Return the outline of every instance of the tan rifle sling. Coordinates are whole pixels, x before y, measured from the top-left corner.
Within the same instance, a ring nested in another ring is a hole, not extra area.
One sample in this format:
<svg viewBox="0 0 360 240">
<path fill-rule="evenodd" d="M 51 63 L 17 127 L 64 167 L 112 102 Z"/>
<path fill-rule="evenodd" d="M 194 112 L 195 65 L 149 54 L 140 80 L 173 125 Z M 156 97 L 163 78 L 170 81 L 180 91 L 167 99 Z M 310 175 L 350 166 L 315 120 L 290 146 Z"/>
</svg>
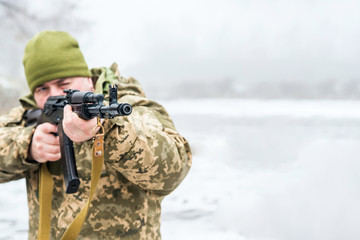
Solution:
<svg viewBox="0 0 360 240">
<path fill-rule="evenodd" d="M 94 194 L 99 180 L 101 175 L 102 168 L 104 160 L 104 149 L 103 145 L 104 133 L 104 129 L 100 123 L 98 118 L 98 126 L 101 128 L 102 132 L 95 135 L 92 149 L 93 161 L 92 159 L 91 180 L 91 184 L 90 191 L 87 204 L 84 206 L 65 232 L 61 240 L 75 240 L 78 235 L 79 234 L 86 217 Z M 53 181 L 52 176 L 48 170 L 46 164 L 41 164 L 39 195 L 40 209 L 39 223 L 39 227 L 38 240 L 48 240 L 50 237 L 51 204 L 52 199 Z"/>
</svg>

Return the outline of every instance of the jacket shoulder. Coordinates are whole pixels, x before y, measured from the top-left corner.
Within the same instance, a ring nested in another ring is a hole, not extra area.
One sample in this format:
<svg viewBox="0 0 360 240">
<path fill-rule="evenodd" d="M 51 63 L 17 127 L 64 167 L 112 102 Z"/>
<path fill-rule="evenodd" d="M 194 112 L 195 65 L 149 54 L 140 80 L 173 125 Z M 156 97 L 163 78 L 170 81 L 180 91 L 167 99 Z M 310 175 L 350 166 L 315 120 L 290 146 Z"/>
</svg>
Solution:
<svg viewBox="0 0 360 240">
<path fill-rule="evenodd" d="M 13 125 L 18 125 L 22 122 L 25 110 L 22 106 L 19 106 L 12 109 L 4 115 L 0 116 L 0 127 L 5 127 Z"/>
</svg>

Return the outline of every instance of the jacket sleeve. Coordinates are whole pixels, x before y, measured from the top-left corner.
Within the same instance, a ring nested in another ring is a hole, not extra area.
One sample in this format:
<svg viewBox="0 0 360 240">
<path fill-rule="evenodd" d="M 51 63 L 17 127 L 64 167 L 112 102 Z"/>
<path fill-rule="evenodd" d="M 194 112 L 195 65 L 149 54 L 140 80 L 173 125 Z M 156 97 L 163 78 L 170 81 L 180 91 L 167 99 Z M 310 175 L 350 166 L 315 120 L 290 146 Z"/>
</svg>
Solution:
<svg viewBox="0 0 360 240">
<path fill-rule="evenodd" d="M 156 192 L 158 194 L 165 195 L 171 192 L 177 187 L 187 174 L 191 166 L 191 152 L 189 144 L 186 139 L 179 135 L 166 111 L 160 105 L 145 98 L 132 96 L 128 99 L 120 99 L 121 101 L 130 103 L 133 107 L 133 112 L 129 116 L 115 118 L 105 139 L 106 148 L 105 153 L 105 158 L 108 164 L 118 171 L 130 181 L 143 189 Z"/>
<path fill-rule="evenodd" d="M 19 107 L 13 109 L 7 114 L 0 117 L 0 183 L 18 179 L 23 178 L 26 171 L 35 167 L 39 167 L 37 163 L 31 163 L 26 161 L 28 154 L 28 150 L 33 133 L 34 127 L 25 127 L 21 124 L 22 116 L 24 112 L 23 108 Z"/>
</svg>

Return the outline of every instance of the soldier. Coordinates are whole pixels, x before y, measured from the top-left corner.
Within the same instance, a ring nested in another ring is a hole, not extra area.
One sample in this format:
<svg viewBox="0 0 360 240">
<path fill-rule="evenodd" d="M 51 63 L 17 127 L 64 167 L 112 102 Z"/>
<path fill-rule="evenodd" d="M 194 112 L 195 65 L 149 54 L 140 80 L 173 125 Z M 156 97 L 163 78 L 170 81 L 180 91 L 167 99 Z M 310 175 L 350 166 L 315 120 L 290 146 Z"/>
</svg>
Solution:
<svg viewBox="0 0 360 240">
<path fill-rule="evenodd" d="M 85 239 L 161 239 L 160 228 L 161 200 L 180 184 L 189 171 L 191 164 L 191 152 L 188 142 L 178 133 L 165 109 L 157 103 L 146 98 L 138 82 L 134 79 L 120 76 L 116 65 L 89 70 L 76 40 L 67 33 L 56 31 L 45 31 L 37 34 L 26 45 L 23 61 L 26 77 L 31 94 L 20 99 L 21 106 L 14 108 L 7 114 L 0 117 L 0 183 L 6 182 L 22 178 L 26 179 L 29 208 L 29 239 L 43 238 L 60 239 L 89 200 L 89 192 L 91 188 L 92 141 L 93 133 L 100 130 L 96 119 L 84 120 L 74 113 L 69 105 L 64 108 L 63 130 L 74 143 L 76 163 L 81 183 L 77 193 L 66 195 L 63 176 L 56 170 L 60 157 L 59 137 L 52 134 L 57 131 L 56 125 L 45 123 L 32 126 L 25 126 L 27 112 L 32 109 L 43 108 L 48 96 L 64 95 L 63 89 L 75 89 L 108 95 L 108 86 L 117 84 L 119 102 L 129 103 L 134 108 L 130 116 L 107 119 L 101 124 L 104 129 L 104 163 L 101 170 L 101 175 L 83 224 L 79 226 L 76 234 L 68 235 L 67 239 Z M 51 196 L 51 207 L 41 209 L 49 209 L 47 215 L 51 220 L 47 229 L 41 218 L 40 210 L 43 197 Z M 47 181 L 41 180 L 40 174 L 43 166 L 53 182 L 50 189 L 43 195 L 38 186 Z"/>
</svg>

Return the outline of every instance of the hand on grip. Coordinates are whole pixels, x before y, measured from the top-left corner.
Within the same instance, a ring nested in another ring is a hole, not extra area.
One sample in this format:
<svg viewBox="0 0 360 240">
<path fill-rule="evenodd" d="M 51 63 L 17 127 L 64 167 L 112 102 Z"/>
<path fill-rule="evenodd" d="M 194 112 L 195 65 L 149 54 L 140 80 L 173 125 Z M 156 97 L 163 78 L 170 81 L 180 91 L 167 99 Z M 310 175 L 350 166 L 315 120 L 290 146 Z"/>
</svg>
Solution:
<svg viewBox="0 0 360 240">
<path fill-rule="evenodd" d="M 34 160 L 40 163 L 51 161 L 58 161 L 61 157 L 59 139 L 59 137 L 54 135 L 54 133 L 57 133 L 57 126 L 49 123 L 44 123 L 37 126 L 33 135 L 30 147 L 30 159 Z"/>
</svg>

